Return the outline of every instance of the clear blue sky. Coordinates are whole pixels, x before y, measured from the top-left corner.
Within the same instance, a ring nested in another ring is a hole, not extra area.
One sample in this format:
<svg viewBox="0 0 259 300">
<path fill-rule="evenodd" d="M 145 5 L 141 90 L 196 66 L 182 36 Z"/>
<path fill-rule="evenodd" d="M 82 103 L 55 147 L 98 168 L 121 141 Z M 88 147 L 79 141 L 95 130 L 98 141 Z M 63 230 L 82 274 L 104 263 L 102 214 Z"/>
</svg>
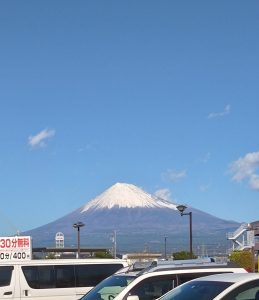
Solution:
<svg viewBox="0 0 259 300">
<path fill-rule="evenodd" d="M 131 183 L 178 203 L 186 204 L 221 218 L 244 222 L 251 222 L 259 219 L 259 44 L 259 2 L 255 0 L 187 1 L 87 1 L 45 0 L 17 1 L 2 0 L 0 4 L 0 135 L 1 139 L 0 154 L 0 235 L 6 235 L 44 225 L 78 208 L 117 182 Z"/>
</svg>

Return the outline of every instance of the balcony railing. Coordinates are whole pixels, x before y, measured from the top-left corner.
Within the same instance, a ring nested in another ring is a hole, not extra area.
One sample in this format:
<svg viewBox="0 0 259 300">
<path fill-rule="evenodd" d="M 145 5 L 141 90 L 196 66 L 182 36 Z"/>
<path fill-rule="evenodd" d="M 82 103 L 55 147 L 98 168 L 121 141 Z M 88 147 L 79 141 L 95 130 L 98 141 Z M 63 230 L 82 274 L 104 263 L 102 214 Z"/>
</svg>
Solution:
<svg viewBox="0 0 259 300">
<path fill-rule="evenodd" d="M 246 231 L 247 231 L 249 227 L 247 223 L 242 223 L 239 228 L 235 231 L 233 232 L 227 233 L 227 239 L 231 240 L 235 240 L 236 239 Z"/>
</svg>

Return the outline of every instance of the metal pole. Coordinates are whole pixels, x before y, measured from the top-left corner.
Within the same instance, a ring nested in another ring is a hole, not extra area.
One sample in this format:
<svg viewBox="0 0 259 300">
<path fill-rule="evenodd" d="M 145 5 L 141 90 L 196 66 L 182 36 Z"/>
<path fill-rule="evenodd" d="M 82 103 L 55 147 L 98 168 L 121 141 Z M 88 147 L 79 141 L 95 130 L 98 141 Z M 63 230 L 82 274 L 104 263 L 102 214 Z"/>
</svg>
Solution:
<svg viewBox="0 0 259 300">
<path fill-rule="evenodd" d="M 190 224 L 190 255 L 191 257 L 190 258 L 194 257 L 193 256 L 192 241 L 192 212 L 190 212 L 189 214 L 190 220 L 189 218 Z"/>
<path fill-rule="evenodd" d="M 116 238 L 116 230 L 114 230 L 114 257 L 115 259 L 117 255 L 116 252 L 117 243 Z"/>
<path fill-rule="evenodd" d="M 78 252 L 77 257 L 79 260 L 80 256 L 80 227 L 78 227 Z"/>
<path fill-rule="evenodd" d="M 80 258 L 80 227 L 82 227 L 86 225 L 82 222 L 76 222 L 78 223 L 74 223 L 73 226 L 73 227 L 77 229 L 77 245 L 78 243 L 77 247 L 78 245 L 77 249 L 78 247 L 77 252 L 77 258 Z"/>
<path fill-rule="evenodd" d="M 192 212 L 186 213 L 184 213 L 184 212 L 187 207 L 184 205 L 179 205 L 175 208 L 177 208 L 181 215 L 181 216 L 185 215 L 189 215 L 189 236 L 190 240 L 189 244 L 190 248 L 190 253 L 191 259 L 193 255 L 192 244 Z"/>
<path fill-rule="evenodd" d="M 164 255 L 166 261 L 167 259 L 167 238 L 165 235 L 165 239 L 164 250 Z"/>
</svg>

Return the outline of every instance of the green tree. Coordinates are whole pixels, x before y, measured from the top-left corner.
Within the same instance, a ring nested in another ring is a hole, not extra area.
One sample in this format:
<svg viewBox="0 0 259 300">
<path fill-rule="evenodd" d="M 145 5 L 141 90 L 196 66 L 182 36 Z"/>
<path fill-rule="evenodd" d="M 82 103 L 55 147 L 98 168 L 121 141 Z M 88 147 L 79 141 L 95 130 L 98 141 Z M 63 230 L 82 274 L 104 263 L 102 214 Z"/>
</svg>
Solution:
<svg viewBox="0 0 259 300">
<path fill-rule="evenodd" d="M 181 251 L 179 252 L 175 252 L 173 255 L 174 259 L 176 260 L 180 260 L 193 259 L 198 257 L 193 254 L 191 257 L 191 253 L 187 251 Z"/>
<path fill-rule="evenodd" d="M 55 254 L 56 253 L 51 253 L 49 252 L 46 256 L 45 258 L 48 259 L 56 259 L 57 258 Z"/>
<path fill-rule="evenodd" d="M 249 251 L 232 251 L 230 255 L 230 261 L 235 263 L 241 267 L 246 269 L 249 272 L 253 272 L 254 268 L 253 264 L 253 260 L 252 253 Z"/>
<path fill-rule="evenodd" d="M 95 255 L 96 258 L 112 258 L 112 255 L 108 252 L 96 252 Z"/>
</svg>

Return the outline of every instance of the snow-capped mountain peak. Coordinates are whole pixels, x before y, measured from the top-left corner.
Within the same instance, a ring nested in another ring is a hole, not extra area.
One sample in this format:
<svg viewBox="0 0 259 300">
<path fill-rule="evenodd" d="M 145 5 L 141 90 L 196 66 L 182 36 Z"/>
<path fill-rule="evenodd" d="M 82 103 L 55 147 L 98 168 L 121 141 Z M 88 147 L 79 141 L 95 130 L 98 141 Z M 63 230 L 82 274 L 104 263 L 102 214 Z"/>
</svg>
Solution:
<svg viewBox="0 0 259 300">
<path fill-rule="evenodd" d="M 169 201 L 159 198 L 144 191 L 136 186 L 131 184 L 121 183 L 116 183 L 101 194 L 89 202 L 83 207 L 81 211 L 82 213 L 88 210 L 93 209 L 101 209 L 106 208 L 110 209 L 114 207 L 123 208 L 135 208 L 139 207 L 152 208 L 167 208 L 171 209 L 176 210 L 176 205 Z"/>
</svg>

